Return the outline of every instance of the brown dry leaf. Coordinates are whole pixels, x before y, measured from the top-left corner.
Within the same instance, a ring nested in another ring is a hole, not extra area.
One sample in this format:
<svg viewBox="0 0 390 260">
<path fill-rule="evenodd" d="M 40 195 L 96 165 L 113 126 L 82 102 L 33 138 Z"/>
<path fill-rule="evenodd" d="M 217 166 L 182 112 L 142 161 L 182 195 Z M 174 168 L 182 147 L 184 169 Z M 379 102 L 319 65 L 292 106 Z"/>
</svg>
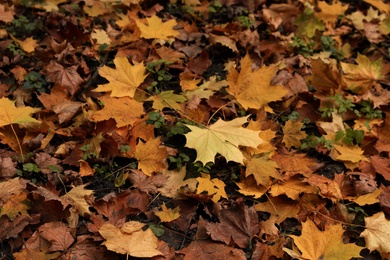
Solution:
<svg viewBox="0 0 390 260">
<path fill-rule="evenodd" d="M 96 122 L 101 121 L 108 120 L 111 118 L 115 119 L 116 123 L 117 123 L 117 127 L 121 127 L 129 125 L 133 126 L 134 123 L 144 114 L 143 105 L 142 103 L 135 100 L 129 97 L 124 97 L 118 98 L 107 96 L 103 96 L 99 98 L 104 105 L 103 109 L 97 111 L 92 114 L 91 120 Z M 123 112 L 126 111 L 126 113 Z"/>
<path fill-rule="evenodd" d="M 125 222 L 121 229 L 118 228 L 111 224 L 106 223 L 100 227 L 99 232 L 101 236 L 105 239 L 104 245 L 106 246 L 108 250 L 116 252 L 120 254 L 127 254 L 134 257 L 152 257 L 162 255 L 160 251 L 157 250 L 158 242 L 157 238 L 150 229 L 142 230 L 144 224 L 136 221 Z"/>
<path fill-rule="evenodd" d="M 115 69 L 107 66 L 103 66 L 103 67 L 99 69 L 99 74 L 103 77 L 107 79 L 109 83 L 102 85 L 98 85 L 98 87 L 92 91 L 96 92 L 111 92 L 110 97 L 129 97 L 133 98 L 138 87 L 144 81 L 147 76 L 145 67 L 142 63 L 131 65 L 126 57 L 118 57 L 118 56 L 114 59 Z"/>
<path fill-rule="evenodd" d="M 240 105 L 246 109 L 250 108 L 259 109 L 264 106 L 267 112 L 272 112 L 272 109 L 267 105 L 271 102 L 281 100 L 283 96 L 289 92 L 282 86 L 272 86 L 271 81 L 278 69 L 277 66 L 272 66 L 266 67 L 266 66 L 254 71 L 252 69 L 252 61 L 248 54 L 241 60 L 241 71 L 239 72 L 234 68 L 230 69 L 227 77 L 227 81 L 229 85 L 227 89 L 228 93 L 234 96 Z"/>
<path fill-rule="evenodd" d="M 60 198 L 62 198 L 67 201 L 77 209 L 78 213 L 82 216 L 91 214 L 91 212 L 89 209 L 90 205 L 87 202 L 85 197 L 87 196 L 91 196 L 93 193 L 93 191 L 84 189 L 88 184 L 84 184 L 73 188 L 67 193 Z"/>
<path fill-rule="evenodd" d="M 64 67 L 60 64 L 54 61 L 51 61 L 49 65 L 46 67 L 47 73 L 46 79 L 50 82 L 55 82 L 53 83 L 58 84 L 61 86 L 65 87 L 67 92 L 71 95 L 73 95 L 78 91 L 80 86 L 84 81 L 81 77 L 77 71 L 78 67 L 77 65 L 71 66 L 66 68 Z"/>
<path fill-rule="evenodd" d="M 300 139 L 305 139 L 307 135 L 304 131 L 301 131 L 302 125 L 303 127 L 303 122 L 299 122 L 299 121 L 294 122 L 290 120 L 288 120 L 283 128 L 283 134 L 284 132 L 283 141 L 288 149 L 291 149 L 291 147 L 299 148 L 301 145 Z"/>
<path fill-rule="evenodd" d="M 334 59 L 330 59 L 328 64 L 321 59 L 312 59 L 311 62 L 312 71 L 312 75 L 307 78 L 308 83 L 316 87 L 317 91 L 314 95 L 319 95 L 323 94 L 330 95 L 334 95 L 337 90 L 341 88 L 342 82 L 341 75 L 339 72 L 336 61 Z"/>
<path fill-rule="evenodd" d="M 379 212 L 370 217 L 365 217 L 365 225 L 366 229 L 360 234 L 360 237 L 364 237 L 366 242 L 366 247 L 372 251 L 376 250 L 381 253 L 390 253 L 390 221 L 386 219 L 384 212 Z"/>
<path fill-rule="evenodd" d="M 155 211 L 154 214 L 159 217 L 161 222 L 170 222 L 177 219 L 181 216 L 180 213 L 180 208 L 179 206 L 173 209 L 169 208 L 166 207 L 165 203 L 163 203 L 163 204 L 160 211 Z"/>
<path fill-rule="evenodd" d="M 161 147 L 161 142 L 160 137 L 153 139 L 149 140 L 145 143 L 140 141 L 137 146 L 134 155 L 138 162 L 138 169 L 145 173 L 146 175 L 151 176 L 153 172 L 157 172 L 162 170 L 166 167 L 164 162 L 168 154 L 166 147 Z"/>
<path fill-rule="evenodd" d="M 371 160 L 372 165 L 377 173 L 381 174 L 386 180 L 390 181 L 390 158 L 383 158 L 378 155 L 373 155 L 375 156 L 371 156 L 370 160 Z"/>
<path fill-rule="evenodd" d="M 354 257 L 360 257 L 360 251 L 364 248 L 359 247 L 354 244 L 343 244 L 343 236 L 344 230 L 341 224 L 327 226 L 324 231 L 320 231 L 314 223 L 309 219 L 307 221 L 302 223 L 302 234 L 299 236 L 290 235 L 294 240 L 294 242 L 302 253 L 302 257 L 308 259 L 331 259 L 348 260 Z"/>
<path fill-rule="evenodd" d="M 186 71 L 179 74 L 181 75 L 179 77 L 180 81 L 180 85 L 183 92 L 192 91 L 196 90 L 199 88 L 198 85 L 201 81 L 201 79 L 198 79 L 196 74 L 192 74 L 191 72 Z"/>
<path fill-rule="evenodd" d="M 12 124 L 20 124 L 32 122 L 33 123 L 38 123 L 40 122 L 33 118 L 32 119 L 31 115 L 39 110 L 31 107 L 16 107 L 13 101 L 12 101 L 7 98 L 4 97 L 0 98 L 0 127 L 1 127 Z"/>
<path fill-rule="evenodd" d="M 277 154 L 273 155 L 272 160 L 276 162 L 279 166 L 280 172 L 284 173 L 284 177 L 290 177 L 295 175 L 300 174 L 306 177 L 310 177 L 314 172 L 323 166 L 323 163 L 318 162 L 316 159 L 307 157 L 306 154 L 302 154 L 295 152 L 290 152 L 286 151 L 281 154 Z"/>
<path fill-rule="evenodd" d="M 195 259 L 199 260 L 222 259 L 247 260 L 244 252 L 242 250 L 219 243 L 217 243 L 207 240 L 193 240 L 190 245 L 184 248 L 179 251 L 180 253 L 185 255 L 183 260 L 190 260 Z"/>
<path fill-rule="evenodd" d="M 38 234 L 51 243 L 50 247 L 47 249 L 50 251 L 66 251 L 71 245 L 74 241 L 74 239 L 72 235 L 71 234 L 71 229 L 67 227 L 64 223 L 60 222 L 50 222 L 42 225 L 38 228 L 39 232 L 40 233 Z"/>
<path fill-rule="evenodd" d="M 278 166 L 275 161 L 271 160 L 268 156 L 269 155 L 265 155 L 261 156 L 255 156 L 253 157 L 247 162 L 245 174 L 246 177 L 253 175 L 257 183 L 265 187 L 269 187 L 273 179 L 281 179 L 282 177 L 278 170 L 277 171 Z"/>
<path fill-rule="evenodd" d="M 137 188 L 142 191 L 148 193 L 157 193 L 159 188 L 166 186 L 166 184 L 168 177 L 161 173 L 150 176 L 146 176 L 142 171 L 135 170 L 131 170 L 131 171 L 128 176 L 129 180 L 133 183 L 133 187 Z"/>
<path fill-rule="evenodd" d="M 260 227 L 258 219 L 258 215 L 253 207 L 248 207 L 242 203 L 240 204 L 235 204 L 232 208 L 228 209 L 223 209 L 219 211 L 218 216 L 220 223 L 211 223 L 207 222 L 205 227 L 206 227 L 207 232 L 211 237 L 214 240 L 223 242 L 227 245 L 235 244 L 241 248 L 247 248 L 252 238 L 258 234 Z"/>
<path fill-rule="evenodd" d="M 215 204 L 216 203 L 222 198 L 228 198 L 226 193 L 225 190 L 225 186 L 226 186 L 224 182 L 217 178 L 210 179 L 210 175 L 205 173 L 201 173 L 201 177 L 195 178 L 197 179 L 198 183 L 196 194 L 200 194 L 206 191 L 208 195 L 212 195 L 212 200 Z"/>
<path fill-rule="evenodd" d="M 158 17 L 155 14 L 151 17 L 146 19 L 148 25 L 146 25 L 142 22 L 140 20 L 136 20 L 136 23 L 141 32 L 141 37 L 147 39 L 154 39 L 169 40 L 171 36 L 172 37 L 179 35 L 178 31 L 173 29 L 177 24 L 176 20 L 171 20 L 164 22 Z"/>
<path fill-rule="evenodd" d="M 17 162 L 15 162 L 10 158 L 0 158 L 0 178 L 2 181 L 6 180 L 6 181 L 16 176 L 17 172 L 16 165 L 17 167 Z M 0 191 L 0 198 L 1 196 L 2 195 Z M 0 185 L 0 189 L 1 191 L 1 187 Z"/>
<path fill-rule="evenodd" d="M 84 177 L 85 176 L 93 176 L 96 170 L 97 169 L 93 169 L 89 164 L 89 163 L 83 160 L 78 161 L 80 162 L 80 170 L 79 172 L 80 176 Z"/>
<path fill-rule="evenodd" d="M 323 176 L 315 174 L 315 175 L 310 176 L 312 177 L 306 179 L 306 181 L 315 187 L 319 187 L 321 195 L 326 198 L 328 198 L 335 202 L 338 200 L 344 199 L 341 191 L 342 183 L 344 178 L 344 174 L 336 174 L 334 180 L 329 179 Z"/>
</svg>

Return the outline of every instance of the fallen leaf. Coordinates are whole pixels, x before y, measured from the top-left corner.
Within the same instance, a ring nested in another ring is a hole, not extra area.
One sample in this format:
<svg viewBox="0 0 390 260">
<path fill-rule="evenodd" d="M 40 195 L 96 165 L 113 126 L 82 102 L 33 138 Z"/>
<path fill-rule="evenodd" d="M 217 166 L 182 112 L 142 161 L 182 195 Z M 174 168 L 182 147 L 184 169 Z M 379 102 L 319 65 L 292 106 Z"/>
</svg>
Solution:
<svg viewBox="0 0 390 260">
<path fill-rule="evenodd" d="M 173 171 L 165 170 L 164 169 L 163 174 L 167 179 L 164 186 L 158 188 L 158 191 L 164 196 L 171 198 L 177 198 L 182 197 L 181 193 L 179 192 L 181 187 L 187 186 L 186 187 L 193 192 L 195 192 L 196 188 L 196 186 L 198 183 L 195 178 L 191 178 L 184 180 L 186 175 L 186 168 L 184 167 L 179 171 Z"/>
<path fill-rule="evenodd" d="M 88 184 L 84 184 L 73 188 L 67 193 L 61 197 L 67 201 L 77 209 L 78 213 L 82 216 L 86 215 L 87 214 L 92 214 L 90 210 L 89 209 L 90 205 L 87 202 L 85 196 L 89 196 L 93 194 L 93 191 L 84 189 Z"/>
<path fill-rule="evenodd" d="M 198 182 L 197 190 L 196 194 L 200 194 L 206 191 L 208 195 L 212 195 L 212 200 L 215 204 L 216 203 L 222 198 L 228 198 L 226 193 L 225 190 L 225 183 L 217 178 L 210 179 L 210 175 L 208 174 L 203 173 L 202 172 L 201 177 L 195 178 Z"/>
<path fill-rule="evenodd" d="M 257 183 L 257 184 L 261 185 L 265 187 L 269 187 L 273 180 L 276 179 L 281 179 L 282 177 L 278 170 L 278 166 L 275 161 L 271 160 L 268 156 L 269 155 L 266 155 L 262 156 L 255 156 L 253 157 L 247 162 L 245 174 L 246 177 L 253 175 Z"/>
<path fill-rule="evenodd" d="M 155 14 L 151 17 L 146 19 L 148 25 L 146 25 L 142 22 L 140 20 L 136 20 L 136 23 L 141 32 L 141 37 L 147 39 L 156 39 L 169 40 L 170 37 L 174 37 L 180 34 L 179 33 L 179 32 L 173 29 L 177 24 L 176 20 L 171 20 L 164 22 L 158 17 Z"/>
<path fill-rule="evenodd" d="M 183 260 L 188 260 L 195 259 L 199 260 L 220 259 L 226 259 L 243 260 L 247 259 L 244 252 L 242 250 L 219 243 L 212 242 L 207 240 L 193 240 L 190 245 L 184 248 L 179 251 L 180 253 L 185 255 Z"/>
<path fill-rule="evenodd" d="M 254 236 L 258 233 L 260 228 L 258 220 L 258 216 L 254 208 L 247 206 L 243 204 L 234 205 L 229 209 L 223 209 L 219 211 L 218 216 L 220 223 L 212 223 L 206 222 L 206 228 L 207 232 L 211 237 L 214 241 L 215 240 L 223 242 L 227 245 L 235 244 L 241 248 L 247 248 L 247 247 Z"/>
<path fill-rule="evenodd" d="M 185 135 L 187 140 L 186 147 L 193 148 L 197 151 L 197 156 L 196 161 L 201 161 L 204 165 L 208 162 L 214 162 L 214 156 L 218 153 L 225 157 L 227 161 L 234 161 L 239 163 L 243 163 L 243 156 L 238 147 L 239 145 L 243 146 L 256 147 L 263 142 L 258 135 L 259 131 L 254 131 L 243 128 L 242 125 L 247 122 L 247 117 L 241 117 L 227 122 L 220 119 L 215 123 L 205 129 L 190 125 L 186 125 L 191 131 Z"/>
<path fill-rule="evenodd" d="M 98 85 L 98 87 L 92 91 L 96 92 L 111 92 L 110 97 L 129 97 L 133 98 L 138 87 L 144 81 L 148 74 L 145 75 L 146 69 L 143 63 L 132 65 L 128 61 L 127 57 L 116 57 L 113 61 L 115 65 L 115 69 L 107 66 L 103 66 L 103 67 L 99 69 L 99 75 L 107 79 L 109 83 L 102 85 Z"/>
<path fill-rule="evenodd" d="M 46 78 L 48 82 L 53 82 L 60 85 L 61 86 L 65 87 L 68 93 L 72 95 L 73 95 L 78 91 L 80 86 L 84 81 L 81 77 L 77 71 L 78 67 L 77 65 L 71 66 L 66 68 L 60 64 L 54 61 L 51 61 L 46 68 L 47 72 Z"/>
<path fill-rule="evenodd" d="M 289 92 L 282 86 L 272 86 L 270 82 L 275 75 L 277 70 L 276 66 L 263 67 L 255 71 L 252 70 L 252 62 L 248 54 L 241 61 L 241 71 L 239 72 L 234 68 L 230 69 L 227 78 L 229 86 L 226 90 L 237 99 L 238 103 L 245 109 L 251 108 L 258 109 L 264 106 L 267 112 L 272 112 L 268 104 L 271 102 L 281 100 L 284 95 Z"/>
<path fill-rule="evenodd" d="M 72 235 L 71 234 L 71 229 L 67 227 L 64 223 L 60 222 L 50 222 L 42 225 L 38 228 L 39 234 L 41 236 L 45 239 L 50 242 L 51 246 L 47 249 L 50 251 L 66 251 L 71 245 L 74 241 L 74 239 Z"/>
<path fill-rule="evenodd" d="M 343 236 L 344 230 L 341 224 L 327 226 L 324 231 L 320 231 L 314 223 L 309 219 L 307 221 L 302 223 L 302 233 L 300 236 L 290 235 L 294 240 L 294 242 L 302 253 L 302 257 L 308 259 L 343 259 L 348 260 L 354 257 L 360 257 L 360 251 L 364 248 L 359 247 L 354 244 L 343 244 Z"/>
<path fill-rule="evenodd" d="M 285 126 L 283 126 L 283 131 L 284 135 L 282 140 L 285 144 L 288 149 L 291 149 L 291 147 L 300 148 L 301 144 L 300 139 L 305 139 L 307 135 L 304 131 L 301 131 L 302 125 L 303 127 L 303 122 L 298 122 L 300 121 L 293 122 L 290 120 L 286 122 Z"/>
<path fill-rule="evenodd" d="M 175 91 L 164 91 L 155 96 L 151 96 L 151 97 L 147 99 L 153 101 L 153 108 L 157 110 L 162 110 L 166 107 L 175 109 L 180 111 L 181 108 L 179 103 L 184 103 L 187 99 L 182 95 L 174 94 L 173 92 Z"/>
<path fill-rule="evenodd" d="M 170 222 L 179 218 L 180 216 L 180 207 L 177 207 L 173 209 L 169 208 L 166 207 L 165 203 L 163 203 L 163 204 L 160 211 L 155 211 L 154 214 L 160 218 L 161 222 Z"/>
<path fill-rule="evenodd" d="M 362 94 L 368 91 L 372 87 L 374 83 L 385 78 L 382 74 L 382 58 L 377 59 L 376 61 L 372 61 L 366 56 L 359 53 L 356 59 L 356 65 L 354 64 L 345 63 L 341 62 L 341 67 L 344 72 L 343 79 L 350 90 L 357 94 Z"/>
<path fill-rule="evenodd" d="M 144 114 L 143 106 L 142 103 L 135 100 L 129 97 L 122 97 L 118 98 L 107 96 L 103 96 L 98 99 L 104 104 L 103 109 L 97 111 L 92 114 L 91 120 L 96 122 L 100 121 L 109 120 L 110 118 L 115 119 L 117 127 L 121 127 L 131 125 L 129 126 L 133 126 L 136 121 Z M 123 112 L 126 111 L 126 113 Z"/>
<path fill-rule="evenodd" d="M 11 196 L 7 198 L 6 202 L 1 206 L 0 216 L 5 215 L 7 215 L 9 219 L 13 221 L 17 216 L 22 215 L 29 215 L 27 211 L 31 208 L 31 201 L 27 198 L 29 193 L 27 192 L 22 192 Z"/>
<path fill-rule="evenodd" d="M 156 256 L 161 255 L 161 252 L 157 250 L 158 242 L 157 238 L 150 229 L 142 230 L 143 224 L 139 222 L 135 221 L 131 221 L 123 224 L 122 228 L 120 229 L 111 224 L 106 223 L 100 227 L 99 232 L 101 236 L 105 239 L 104 245 L 110 250 L 120 254 L 127 254 L 134 257 L 152 257 Z"/>
<path fill-rule="evenodd" d="M 365 230 L 359 236 L 364 238 L 366 242 L 366 247 L 372 251 L 376 250 L 381 253 L 390 253 L 390 221 L 385 218 L 384 212 L 378 212 L 372 216 L 364 218 L 365 222 Z"/>
<path fill-rule="evenodd" d="M 32 119 L 31 115 L 39 110 L 31 107 L 16 107 L 14 103 L 8 99 L 4 97 L 3 97 L 1 98 L 0 99 L 0 127 L 12 124 L 20 124 L 32 122 L 33 123 L 38 123 L 40 122 L 33 118 Z"/>
<path fill-rule="evenodd" d="M 135 157 L 138 161 L 138 169 L 145 173 L 146 175 L 151 176 L 153 172 L 157 172 L 163 170 L 165 167 L 164 161 L 168 155 L 167 149 L 161 146 L 161 142 L 160 138 L 156 138 L 150 140 L 145 143 L 141 142 L 137 145 L 136 150 L 134 154 Z"/>
</svg>

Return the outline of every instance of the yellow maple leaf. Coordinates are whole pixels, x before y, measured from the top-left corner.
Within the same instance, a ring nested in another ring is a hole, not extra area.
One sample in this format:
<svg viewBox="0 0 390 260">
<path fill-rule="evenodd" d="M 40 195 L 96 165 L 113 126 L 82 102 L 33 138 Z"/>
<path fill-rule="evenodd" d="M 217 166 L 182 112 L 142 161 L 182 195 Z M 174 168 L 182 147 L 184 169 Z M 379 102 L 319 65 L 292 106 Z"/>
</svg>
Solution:
<svg viewBox="0 0 390 260">
<path fill-rule="evenodd" d="M 203 173 L 202 172 L 201 177 L 196 178 L 197 182 L 198 180 L 197 194 L 200 194 L 206 191 L 208 195 L 213 195 L 212 200 L 215 204 L 216 203 L 222 198 L 228 198 L 224 188 L 226 187 L 225 183 L 217 178 L 211 179 L 209 174 L 205 174 Z"/>
<path fill-rule="evenodd" d="M 325 23 L 329 23 L 334 26 L 339 16 L 344 14 L 345 12 L 348 8 L 348 4 L 343 6 L 341 2 L 337 2 L 333 3 L 330 6 L 327 2 L 323 1 L 318 1 L 318 6 L 321 10 L 321 12 L 315 14 L 316 16 L 317 17 Z"/>
<path fill-rule="evenodd" d="M 275 197 L 284 194 L 288 197 L 294 200 L 298 199 L 299 195 L 302 193 L 311 193 L 316 194 L 318 193 L 318 189 L 301 180 L 300 178 L 291 178 L 280 183 L 276 183 L 272 185 L 270 190 L 270 194 Z"/>
<path fill-rule="evenodd" d="M 354 163 L 356 163 L 362 161 L 367 161 L 368 159 L 364 156 L 363 155 L 364 151 L 358 146 L 357 145 L 353 146 L 343 145 L 334 144 L 334 149 L 331 149 L 337 152 L 335 157 L 332 153 L 330 155 L 333 159 L 341 161 L 348 161 Z"/>
<path fill-rule="evenodd" d="M 259 109 L 264 106 L 267 112 L 272 112 L 271 108 L 268 105 L 268 103 L 282 99 L 283 96 L 289 92 L 282 86 L 272 86 L 270 82 L 275 75 L 277 70 L 276 66 L 263 67 L 255 71 L 252 71 L 252 62 L 248 54 L 241 60 L 241 70 L 239 73 L 235 68 L 231 68 L 227 76 L 227 81 L 229 85 L 227 89 L 228 93 L 234 96 L 241 106 L 246 109 L 250 108 Z"/>
<path fill-rule="evenodd" d="M 382 192 L 382 188 L 380 188 L 374 191 L 374 192 L 362 195 L 353 200 L 353 202 L 359 205 L 360 206 L 370 205 L 372 204 L 379 203 L 379 199 L 378 197 Z"/>
<path fill-rule="evenodd" d="M 245 173 L 245 176 L 249 177 L 247 176 L 253 175 L 257 183 L 267 187 L 271 184 L 272 180 L 271 178 L 277 179 L 281 179 L 281 175 L 277 169 L 278 167 L 277 163 L 272 160 L 270 160 L 268 155 L 263 155 L 265 156 L 257 156 L 253 157 L 248 161 Z"/>
<path fill-rule="evenodd" d="M 138 169 L 144 173 L 149 176 L 154 172 L 160 171 L 165 168 L 164 161 L 168 155 L 166 148 L 160 147 L 161 143 L 160 137 L 158 138 L 149 140 L 145 143 L 140 141 L 136 147 L 136 150 L 134 154 L 135 157 L 138 161 Z"/>
<path fill-rule="evenodd" d="M 103 96 L 98 99 L 104 104 L 104 108 L 93 113 L 90 120 L 97 122 L 98 121 L 103 121 L 112 118 L 117 122 L 117 127 L 122 127 L 128 125 L 133 125 L 134 122 L 144 114 L 143 109 L 143 104 L 129 97 L 116 98 L 108 96 Z M 126 113 L 123 112 L 126 111 Z"/>
<path fill-rule="evenodd" d="M 159 211 L 154 212 L 154 214 L 158 216 L 160 218 L 161 222 L 170 222 L 180 217 L 180 208 L 179 206 L 173 209 L 167 208 L 164 202 L 162 206 L 161 205 L 161 210 Z"/>
<path fill-rule="evenodd" d="M 366 242 L 366 247 L 372 251 L 376 250 L 381 253 L 390 253 L 390 221 L 386 219 L 383 211 L 377 213 L 370 217 L 365 217 L 365 225 L 366 229 L 360 234 L 360 237 L 364 237 Z"/>
<path fill-rule="evenodd" d="M 265 194 L 267 192 L 268 188 L 261 185 L 258 185 L 253 175 L 248 176 L 250 177 L 245 178 L 241 178 L 241 182 L 237 182 L 236 184 L 240 189 L 237 191 L 246 196 L 253 196 L 253 198 L 259 198 Z"/>
<path fill-rule="evenodd" d="M 328 226 L 324 231 L 320 231 L 314 223 L 309 219 L 307 221 L 302 223 L 302 233 L 300 236 L 290 235 L 294 240 L 295 245 L 297 246 L 302 253 L 302 258 L 309 259 L 329 259 L 348 260 L 354 257 L 359 257 L 362 248 L 354 244 L 343 244 L 343 236 L 344 230 L 341 224 Z"/>
<path fill-rule="evenodd" d="M 145 224 L 135 221 L 131 221 L 123 224 L 122 228 L 120 229 L 111 224 L 107 223 L 102 225 L 99 230 L 100 235 L 105 239 L 104 245 L 106 246 L 108 250 L 113 251 L 120 254 L 127 254 L 134 257 L 139 257 L 141 258 L 158 256 L 163 254 L 157 250 L 158 243 L 158 239 L 153 233 L 150 229 L 142 230 Z"/>
<path fill-rule="evenodd" d="M 239 163 L 243 163 L 243 155 L 238 146 L 247 146 L 256 148 L 259 144 L 264 143 L 259 136 L 259 131 L 249 130 L 241 126 L 247 122 L 247 117 L 241 117 L 227 122 L 220 119 L 212 125 L 204 129 L 196 126 L 186 125 L 191 131 L 185 135 L 187 140 L 186 147 L 193 148 L 197 151 L 197 156 L 196 161 L 201 161 L 204 165 L 208 162 L 214 162 L 214 156 L 218 153 L 225 157 L 227 161 L 234 161 Z"/>
<path fill-rule="evenodd" d="M 98 87 L 92 91 L 97 92 L 107 92 L 111 91 L 111 97 L 123 97 L 127 96 L 133 98 L 138 87 L 145 79 L 148 75 L 145 75 L 146 68 L 142 63 L 131 65 L 126 57 L 117 57 L 114 59 L 115 69 L 105 66 L 99 69 L 99 75 L 107 79 L 109 83 L 102 85 L 98 85 Z"/>
<path fill-rule="evenodd" d="M 141 37 L 147 39 L 156 39 L 169 40 L 170 37 L 174 37 L 180 34 L 179 33 L 178 31 L 172 28 L 178 24 L 175 20 L 170 20 L 166 22 L 162 22 L 160 18 L 155 15 L 151 16 L 153 17 L 147 18 L 146 18 L 148 25 L 146 25 L 142 22 L 140 20 L 136 20 L 136 23 L 141 32 Z"/>
<path fill-rule="evenodd" d="M 290 120 L 286 122 L 285 126 L 281 127 L 283 128 L 283 132 L 284 134 L 282 142 L 284 142 L 287 148 L 289 149 L 294 146 L 295 148 L 299 148 L 301 145 L 300 139 L 305 139 L 307 135 L 304 131 L 301 131 L 302 125 L 303 127 L 303 122 L 296 121 L 296 123 Z"/>
<path fill-rule="evenodd" d="M 0 127 L 12 124 L 34 123 L 38 123 L 40 122 L 30 116 L 30 115 L 38 111 L 40 109 L 36 109 L 31 107 L 16 107 L 13 101 L 10 100 L 4 97 L 3 97 L 1 98 L 0 99 Z"/>
<path fill-rule="evenodd" d="M 91 214 L 91 212 L 89 209 L 90 205 L 87 202 L 85 196 L 89 196 L 93 194 L 92 190 L 83 189 L 89 184 L 85 184 L 73 188 L 67 193 L 60 198 L 62 198 L 69 202 L 70 204 L 74 206 L 80 215 L 83 216 L 86 214 Z"/>
<path fill-rule="evenodd" d="M 382 57 L 375 61 L 371 61 L 367 56 L 360 54 L 359 53 L 356 59 L 357 65 L 353 64 L 345 63 L 341 62 L 341 67 L 344 72 L 343 79 L 347 85 L 349 89 L 355 93 L 360 94 L 367 92 L 373 85 L 377 81 L 385 78 L 382 74 Z"/>
</svg>

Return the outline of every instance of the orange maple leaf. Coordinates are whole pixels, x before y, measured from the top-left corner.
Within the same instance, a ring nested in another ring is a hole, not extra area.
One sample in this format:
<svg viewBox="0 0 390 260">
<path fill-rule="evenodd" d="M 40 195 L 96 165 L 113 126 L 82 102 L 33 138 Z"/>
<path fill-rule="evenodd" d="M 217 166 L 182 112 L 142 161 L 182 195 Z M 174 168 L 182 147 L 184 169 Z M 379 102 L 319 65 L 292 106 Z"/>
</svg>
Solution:
<svg viewBox="0 0 390 260">
<path fill-rule="evenodd" d="M 123 97 L 127 96 L 133 98 L 138 87 L 144 81 L 147 76 L 145 73 L 146 69 L 142 63 L 131 65 L 126 57 L 117 57 L 114 59 L 115 69 L 105 66 L 99 69 L 99 74 L 103 77 L 107 79 L 109 83 L 102 85 L 98 85 L 98 87 L 92 91 L 99 92 L 106 92 L 111 91 L 110 97 Z"/>
<path fill-rule="evenodd" d="M 202 192 L 206 191 L 208 195 L 213 195 L 212 200 L 215 204 L 216 203 L 222 198 L 228 198 L 224 188 L 225 188 L 225 183 L 217 178 L 210 179 L 210 175 L 202 173 L 202 177 L 199 177 L 195 179 L 198 181 L 197 194 L 201 194 Z"/>
<path fill-rule="evenodd" d="M 155 139 L 152 139 L 144 143 L 140 141 L 136 148 L 134 156 L 138 161 L 138 169 L 143 171 L 146 175 L 151 176 L 152 173 L 163 170 L 166 166 L 165 167 L 164 161 L 168 155 L 168 153 L 165 147 L 160 147 L 161 143 L 160 137 Z"/>
<path fill-rule="evenodd" d="M 281 175 L 278 170 L 277 171 L 278 165 L 274 161 L 269 159 L 268 155 L 264 155 L 266 156 L 255 156 L 250 159 L 247 164 L 247 167 L 245 173 L 246 176 L 253 175 L 257 183 L 267 187 L 271 184 L 272 180 L 271 178 L 277 179 L 281 179 Z"/>
<path fill-rule="evenodd" d="M 143 104 L 129 97 L 116 98 L 108 96 L 103 96 L 99 98 L 104 105 L 104 109 L 94 112 L 91 118 L 94 122 L 107 120 L 111 118 L 115 119 L 117 123 L 117 127 L 122 127 L 128 125 L 133 125 L 144 113 L 143 108 Z"/>
<path fill-rule="evenodd" d="M 229 85 L 227 89 L 228 93 L 234 96 L 240 105 L 246 109 L 250 108 L 259 109 L 264 106 L 267 112 L 272 112 L 271 108 L 268 105 L 268 103 L 282 99 L 283 96 L 289 92 L 282 86 L 273 86 L 270 82 L 275 75 L 278 69 L 276 66 L 263 67 L 255 71 L 252 70 L 252 61 L 248 54 L 241 60 L 241 71 L 239 72 L 234 68 L 230 69 L 227 77 L 227 81 Z"/>
</svg>

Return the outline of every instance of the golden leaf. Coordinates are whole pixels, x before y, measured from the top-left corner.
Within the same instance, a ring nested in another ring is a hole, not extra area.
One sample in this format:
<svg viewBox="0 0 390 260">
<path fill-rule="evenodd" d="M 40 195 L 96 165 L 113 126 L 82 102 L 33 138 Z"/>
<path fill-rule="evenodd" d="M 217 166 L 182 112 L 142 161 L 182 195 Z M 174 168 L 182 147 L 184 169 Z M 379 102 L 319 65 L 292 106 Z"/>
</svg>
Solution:
<svg viewBox="0 0 390 260">
<path fill-rule="evenodd" d="M 144 65 L 141 63 L 135 65 L 131 65 L 126 57 L 117 57 L 114 59 L 115 69 L 105 66 L 99 69 L 99 74 L 103 77 L 107 79 L 109 83 L 102 85 L 98 85 L 98 87 L 92 91 L 97 92 L 106 92 L 111 91 L 111 97 L 123 97 L 127 96 L 133 98 L 136 90 L 140 84 L 144 81 L 147 76 L 145 73 L 146 69 Z"/>
<path fill-rule="evenodd" d="M 160 147 L 161 143 L 160 137 L 155 139 L 152 139 L 144 143 L 140 141 L 138 145 L 136 146 L 136 150 L 134 155 L 138 162 L 138 169 L 144 173 L 149 176 L 154 172 L 160 171 L 165 168 L 164 161 L 168 155 L 166 148 Z"/>
<path fill-rule="evenodd" d="M 195 179 L 198 181 L 197 194 L 200 194 L 206 191 L 208 195 L 213 195 L 212 200 L 215 204 L 216 203 L 222 198 L 228 198 L 224 188 L 225 188 L 225 183 L 217 178 L 211 179 L 209 174 L 207 174 L 201 173 L 202 176 Z"/>
<path fill-rule="evenodd" d="M 38 111 L 40 109 L 36 109 L 31 107 L 16 107 L 14 103 L 8 99 L 4 97 L 3 97 L 1 98 L 0 99 L 0 127 L 12 124 L 20 124 L 33 122 L 34 123 L 38 123 L 40 122 L 33 118 L 30 115 Z"/>
<path fill-rule="evenodd" d="M 147 39 L 158 39 L 167 40 L 171 37 L 175 37 L 180 33 L 172 28 L 178 24 L 175 20 L 170 20 L 166 22 L 162 22 L 160 18 L 155 15 L 151 16 L 153 17 L 147 18 L 146 18 L 148 25 L 146 25 L 142 22 L 136 19 L 136 23 L 141 32 L 141 37 Z"/>
<path fill-rule="evenodd" d="M 283 99 L 281 98 L 289 92 L 282 86 L 272 86 L 270 82 L 275 75 L 278 68 L 275 66 L 263 67 L 255 71 L 252 71 L 252 62 L 248 54 L 241 61 L 241 70 L 239 73 L 235 68 L 231 68 L 227 76 L 227 81 L 229 85 L 227 89 L 228 93 L 234 96 L 240 105 L 246 109 L 250 108 L 259 109 L 264 106 L 267 112 L 272 112 L 271 108 L 268 105 L 268 103 Z"/>
<path fill-rule="evenodd" d="M 162 206 L 161 205 L 161 210 L 159 211 L 154 212 L 154 214 L 158 216 L 160 218 L 161 222 L 170 222 L 180 217 L 180 208 L 179 206 L 173 209 L 167 208 L 164 202 Z"/>
</svg>

